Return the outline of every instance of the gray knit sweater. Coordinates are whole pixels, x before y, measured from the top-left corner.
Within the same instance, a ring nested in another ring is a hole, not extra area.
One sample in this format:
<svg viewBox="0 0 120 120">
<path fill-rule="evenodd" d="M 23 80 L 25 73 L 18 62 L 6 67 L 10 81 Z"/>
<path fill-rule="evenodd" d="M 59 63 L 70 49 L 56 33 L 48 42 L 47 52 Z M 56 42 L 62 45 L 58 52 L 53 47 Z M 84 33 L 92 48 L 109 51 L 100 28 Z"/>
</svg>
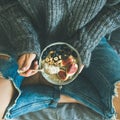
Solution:
<svg viewBox="0 0 120 120">
<path fill-rule="evenodd" d="M 1 0 L 0 7 L 0 26 L 6 34 L 8 36 L 8 40 L 17 53 L 17 57 L 22 54 L 27 53 L 35 53 L 39 56 L 42 49 L 47 45 L 53 42 L 59 41 L 63 41 L 71 44 L 79 51 L 82 61 L 82 63 L 87 67 L 90 63 L 91 54 L 95 47 L 97 46 L 103 36 L 104 37 L 107 33 L 111 32 L 119 27 L 120 27 L 120 0 L 17 0 Z"/>
</svg>

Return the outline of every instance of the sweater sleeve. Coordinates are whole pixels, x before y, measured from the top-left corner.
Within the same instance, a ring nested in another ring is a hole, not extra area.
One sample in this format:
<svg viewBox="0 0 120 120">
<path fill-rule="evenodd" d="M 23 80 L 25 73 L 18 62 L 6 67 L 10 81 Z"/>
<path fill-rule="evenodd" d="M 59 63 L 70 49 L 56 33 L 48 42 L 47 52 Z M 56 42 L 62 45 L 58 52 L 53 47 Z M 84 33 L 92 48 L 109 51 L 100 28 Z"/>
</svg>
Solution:
<svg viewBox="0 0 120 120">
<path fill-rule="evenodd" d="M 30 20 L 27 16 L 24 11 L 19 5 L 20 4 L 12 4 L 14 5 L 9 6 L 11 5 L 4 7 L 6 6 L 3 6 L 3 10 L 1 12 L 0 16 L 2 20 L 1 24 L 5 33 L 6 33 L 7 38 L 8 36 L 9 41 L 8 41 L 13 48 L 16 52 L 17 58 L 21 55 L 25 53 L 33 53 L 37 54 L 38 57 L 40 54 L 40 45 L 38 40 L 38 36 Z"/>
<path fill-rule="evenodd" d="M 96 15 L 97 16 L 82 28 L 77 31 L 72 40 L 74 44 L 74 47 L 79 51 L 81 58 L 83 64 L 87 67 L 89 66 L 91 57 L 91 54 L 95 47 L 97 46 L 101 39 L 103 37 L 108 33 L 112 32 L 113 31 L 119 27 L 120 27 L 120 2 L 112 6 L 111 4 L 106 4 L 102 10 Z"/>
</svg>

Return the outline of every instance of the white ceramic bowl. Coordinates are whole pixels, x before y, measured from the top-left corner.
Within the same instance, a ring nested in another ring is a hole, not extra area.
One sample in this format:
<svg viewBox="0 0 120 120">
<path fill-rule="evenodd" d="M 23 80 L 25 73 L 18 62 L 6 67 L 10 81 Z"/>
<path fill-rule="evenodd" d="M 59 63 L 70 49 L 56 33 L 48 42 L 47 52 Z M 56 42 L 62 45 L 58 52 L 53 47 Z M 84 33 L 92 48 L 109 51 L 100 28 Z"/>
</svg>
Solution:
<svg viewBox="0 0 120 120">
<path fill-rule="evenodd" d="M 41 54 L 40 59 L 40 63 L 39 61 L 40 65 L 40 69 L 43 69 L 42 74 L 45 79 L 49 82 L 56 85 L 65 85 L 73 81 L 78 75 L 80 71 L 81 61 L 80 55 L 79 54 L 77 50 L 69 44 L 64 42 L 57 42 L 53 43 L 44 48 Z M 42 61 L 46 61 L 45 60 L 48 55 L 48 53 L 51 51 L 55 51 L 55 54 L 56 56 L 60 54 L 64 54 L 62 56 L 64 57 L 66 53 L 67 54 L 72 54 L 72 56 L 76 59 L 78 67 L 78 70 L 77 71 L 73 76 L 66 80 L 65 81 L 58 78 L 57 75 L 51 75 L 45 72 L 44 68 L 43 70 L 45 64 L 43 63 L 46 63 Z M 64 53 L 65 50 L 65 54 Z"/>
</svg>

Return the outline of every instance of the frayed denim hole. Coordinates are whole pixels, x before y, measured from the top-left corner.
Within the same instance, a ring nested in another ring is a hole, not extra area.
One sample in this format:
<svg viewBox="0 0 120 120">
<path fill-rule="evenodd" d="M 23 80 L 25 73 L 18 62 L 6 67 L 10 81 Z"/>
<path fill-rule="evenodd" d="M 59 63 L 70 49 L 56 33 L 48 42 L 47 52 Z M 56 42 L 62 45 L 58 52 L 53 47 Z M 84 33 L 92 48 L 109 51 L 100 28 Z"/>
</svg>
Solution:
<svg viewBox="0 0 120 120">
<path fill-rule="evenodd" d="M 0 53 L 0 59 L 7 60 L 8 60 L 12 57 L 10 56 L 9 55 Z"/>
</svg>

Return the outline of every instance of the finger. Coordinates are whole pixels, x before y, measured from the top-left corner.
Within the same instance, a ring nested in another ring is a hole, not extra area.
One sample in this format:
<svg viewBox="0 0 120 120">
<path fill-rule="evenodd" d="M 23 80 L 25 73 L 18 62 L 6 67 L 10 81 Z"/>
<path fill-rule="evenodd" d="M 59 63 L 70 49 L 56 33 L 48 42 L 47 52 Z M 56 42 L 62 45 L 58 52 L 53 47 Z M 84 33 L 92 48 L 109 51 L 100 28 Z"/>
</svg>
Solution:
<svg viewBox="0 0 120 120">
<path fill-rule="evenodd" d="M 34 61 L 33 66 L 33 68 L 31 69 L 37 70 L 39 68 L 38 61 Z"/>
<path fill-rule="evenodd" d="M 28 71 L 22 72 L 19 74 L 22 76 L 27 77 L 31 76 L 32 71 L 30 70 L 26 70 Z"/>
<path fill-rule="evenodd" d="M 32 65 L 31 69 L 27 70 L 28 71 L 18 70 L 18 73 L 22 76 L 26 77 L 31 76 L 37 73 L 38 72 L 37 69 L 39 68 L 38 61 L 34 61 L 33 65 Z"/>
<path fill-rule="evenodd" d="M 26 73 L 27 76 L 31 76 L 37 73 L 39 71 L 37 71 L 39 67 L 38 62 L 39 61 L 34 61 L 32 69 L 28 70 Z"/>
<path fill-rule="evenodd" d="M 35 59 L 35 55 L 29 55 L 31 56 L 26 56 L 23 67 L 21 68 L 26 71 L 29 69 L 30 69 L 30 68 L 32 65 L 33 60 Z"/>
<path fill-rule="evenodd" d="M 23 66 L 25 61 L 25 56 L 24 55 L 22 56 L 18 59 L 18 67 L 20 70 Z"/>
<path fill-rule="evenodd" d="M 26 77 L 32 76 L 33 75 L 37 73 L 39 71 L 37 71 L 39 67 L 38 62 L 39 61 L 34 61 L 32 68 L 28 70 L 25 72 L 21 71 L 20 75 Z"/>
<path fill-rule="evenodd" d="M 32 70 L 28 70 L 25 72 L 20 74 L 20 75 L 25 77 L 29 77 L 37 73 L 39 71 Z"/>
</svg>

